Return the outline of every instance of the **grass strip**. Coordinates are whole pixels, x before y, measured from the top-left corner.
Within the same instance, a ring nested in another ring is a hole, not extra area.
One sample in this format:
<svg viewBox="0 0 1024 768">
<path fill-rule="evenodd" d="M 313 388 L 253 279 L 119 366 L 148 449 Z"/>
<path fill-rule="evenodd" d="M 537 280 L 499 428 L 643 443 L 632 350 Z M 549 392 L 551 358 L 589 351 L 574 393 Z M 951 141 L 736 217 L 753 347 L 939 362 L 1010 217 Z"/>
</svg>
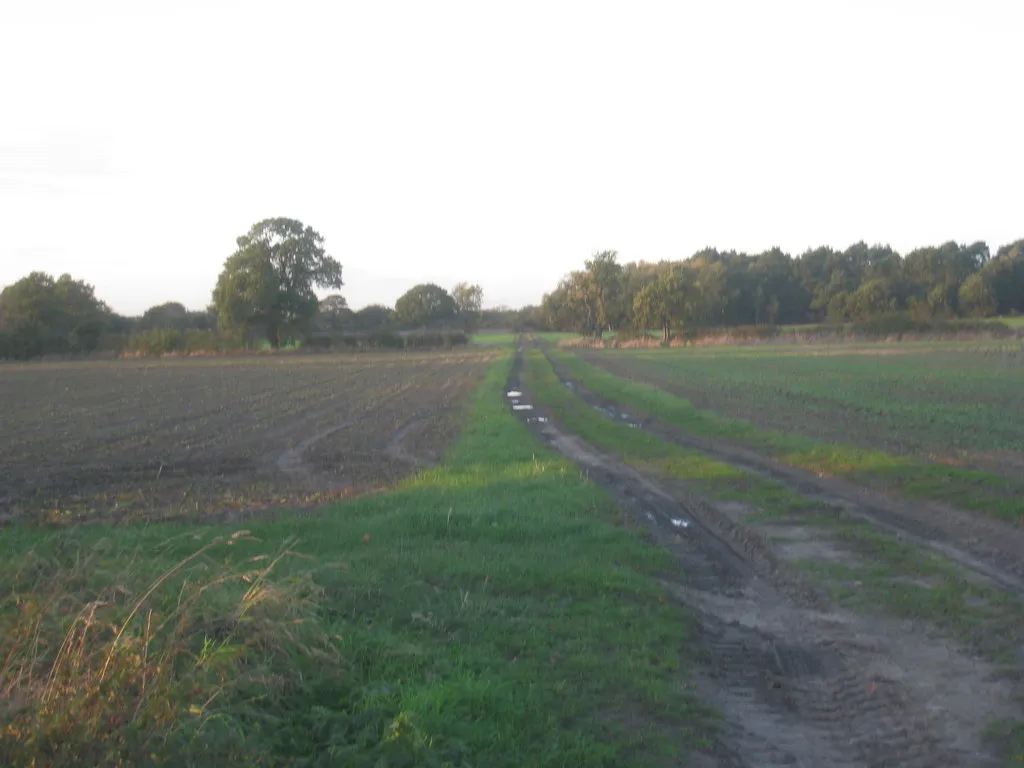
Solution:
<svg viewBox="0 0 1024 768">
<path fill-rule="evenodd" d="M 540 402 L 551 408 L 557 419 L 586 441 L 611 452 L 628 462 L 651 467 L 679 479 L 688 481 L 695 490 L 715 498 L 747 502 L 768 517 L 808 511 L 821 507 L 816 502 L 771 480 L 708 457 L 698 451 L 686 449 L 644 430 L 636 429 L 593 408 L 559 380 L 552 366 L 539 351 L 529 350 L 526 356 L 526 375 L 531 394 Z"/>
<path fill-rule="evenodd" d="M 688 401 L 648 384 L 628 380 L 594 367 L 579 357 L 561 350 L 549 350 L 552 359 L 596 394 L 617 402 L 639 413 L 694 434 L 725 439 L 755 449 L 791 466 L 842 477 L 858 483 L 912 497 L 943 502 L 1012 522 L 1024 522 L 1024 484 L 985 471 L 929 463 L 876 450 L 819 442 L 803 436 L 759 428 L 745 421 L 726 418 L 712 412 L 698 409 Z"/>
<path fill-rule="evenodd" d="M 1014 639 L 1024 627 L 1024 606 L 997 590 L 968 580 L 960 569 L 937 554 L 900 542 L 865 523 L 850 518 L 776 482 L 710 458 L 623 423 L 588 405 L 581 397 L 560 382 L 550 362 L 538 351 L 527 352 L 526 379 L 532 395 L 551 409 L 556 418 L 584 440 L 637 466 L 648 466 L 685 481 L 698 492 L 716 499 L 740 501 L 759 511 L 748 521 L 791 521 L 827 529 L 827 536 L 864 558 L 864 568 L 813 561 L 798 561 L 793 564 L 811 573 L 840 603 L 863 612 L 879 612 L 905 619 L 924 619 L 1001 664 L 1017 663 Z"/>
<path fill-rule="evenodd" d="M 314 515 L 284 517 L 233 527 L 168 525 L 74 528 L 57 532 L 27 527 L 8 527 L 0 563 L 0 715 L 0 764 L 100 764 L 535 766 L 675 765 L 680 754 L 705 740 L 710 716 L 692 698 L 685 666 L 691 620 L 665 597 L 656 577 L 671 561 L 625 527 L 609 497 L 540 445 L 509 411 L 502 392 L 512 361 L 507 355 L 492 366 L 473 399 L 465 428 L 444 465 L 413 477 L 392 492 L 348 502 Z"/>
</svg>

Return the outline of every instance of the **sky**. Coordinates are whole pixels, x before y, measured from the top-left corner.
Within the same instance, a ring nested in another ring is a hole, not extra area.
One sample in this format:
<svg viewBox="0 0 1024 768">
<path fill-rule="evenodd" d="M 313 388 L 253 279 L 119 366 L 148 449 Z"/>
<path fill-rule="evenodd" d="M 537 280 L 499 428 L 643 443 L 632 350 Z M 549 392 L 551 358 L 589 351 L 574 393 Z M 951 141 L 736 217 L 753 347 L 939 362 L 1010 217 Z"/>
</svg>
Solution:
<svg viewBox="0 0 1024 768">
<path fill-rule="evenodd" d="M 622 261 L 686 258 L 704 246 L 758 252 L 776 245 L 794 254 L 822 244 L 887 243 L 900 251 L 951 240 L 999 245 L 1024 237 L 1024 106 L 1019 35 L 1024 26 L 1024 2 L 903 0 L 536 2 L 326 2 L 239 0 L 0 0 L 0 286 L 38 270 L 85 279 L 114 310 L 129 315 L 170 299 L 202 309 L 237 238 L 262 218 L 297 217 L 324 235 L 328 253 L 342 262 L 349 305 L 388 304 L 417 282 L 481 284 L 487 306 L 535 303 L 596 250 L 617 249 Z"/>
</svg>

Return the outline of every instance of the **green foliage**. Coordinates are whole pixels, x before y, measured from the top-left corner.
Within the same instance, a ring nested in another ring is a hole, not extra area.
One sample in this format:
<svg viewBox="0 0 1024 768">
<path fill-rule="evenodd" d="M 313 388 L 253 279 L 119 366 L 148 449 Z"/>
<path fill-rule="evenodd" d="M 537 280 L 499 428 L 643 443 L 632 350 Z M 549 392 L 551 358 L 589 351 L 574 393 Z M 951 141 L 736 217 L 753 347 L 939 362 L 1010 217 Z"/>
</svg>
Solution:
<svg viewBox="0 0 1024 768">
<path fill-rule="evenodd" d="M 348 306 L 346 299 L 339 294 L 332 294 L 320 300 L 314 322 L 315 329 L 319 331 L 339 332 L 353 329 L 354 313 Z"/>
<path fill-rule="evenodd" d="M 394 310 L 382 305 L 369 305 L 353 313 L 352 320 L 352 331 L 373 331 L 386 329 L 394 326 Z"/>
<path fill-rule="evenodd" d="M 662 343 L 668 343 L 671 338 L 673 326 L 680 326 L 691 317 L 692 287 L 686 283 L 686 274 L 680 269 L 670 269 L 663 272 L 656 280 L 648 283 L 638 291 L 633 301 L 634 327 L 643 330 L 656 327 L 662 329 Z"/>
<path fill-rule="evenodd" d="M 450 294 L 441 287 L 431 283 L 416 285 L 398 299 L 395 306 L 395 319 L 401 328 L 420 328 L 447 324 L 455 319 L 457 312 L 456 303 Z"/>
<path fill-rule="evenodd" d="M 258 332 L 274 346 L 302 336 L 307 332 L 319 306 L 314 287 L 339 289 L 342 285 L 342 266 L 325 253 L 322 236 L 297 220 L 278 218 L 264 220 L 253 225 L 248 233 L 237 239 L 238 249 L 226 262 L 212 295 L 221 330 L 241 336 Z"/>
<path fill-rule="evenodd" d="M 46 273 L 35 272 L 4 288 L 0 295 L 0 356 L 21 359 L 47 354 L 86 353 L 95 350 L 106 325 L 111 310 L 95 296 L 93 286 L 64 274 L 55 280 Z"/>
<path fill-rule="evenodd" d="M 457 318 L 466 333 L 470 334 L 480 327 L 481 311 L 483 296 L 483 289 L 478 285 L 471 285 L 463 281 L 454 286 L 451 295 L 455 305 Z"/>
<path fill-rule="evenodd" d="M 158 329 L 178 330 L 182 331 L 191 329 L 208 331 L 216 329 L 217 323 L 216 311 L 213 307 L 200 311 L 190 311 L 179 302 L 168 302 L 148 308 L 137 321 L 124 330 L 137 330 L 144 331 Z"/>
<path fill-rule="evenodd" d="M 215 331 L 209 330 L 177 330 L 161 328 L 132 334 L 125 342 L 122 351 L 126 355 L 155 356 L 171 354 L 180 354 L 214 352 L 235 346 Z"/>
<path fill-rule="evenodd" d="M 585 262 L 584 269 L 570 273 L 543 300 L 540 313 L 545 329 L 593 335 L 625 328 L 660 328 L 665 338 L 675 325 L 714 327 L 808 324 L 828 319 L 833 322 L 864 321 L 880 315 L 907 312 L 922 320 L 1024 312 L 1024 240 L 1002 247 L 993 258 L 984 242 L 963 245 L 952 242 L 912 251 L 904 257 L 885 246 L 857 242 L 841 252 L 828 247 L 809 250 L 795 258 L 776 247 L 755 255 L 705 248 L 687 260 L 654 263 L 638 262 L 619 265 L 613 252 L 604 252 Z M 680 275 L 672 289 L 664 283 L 670 275 Z"/>
</svg>

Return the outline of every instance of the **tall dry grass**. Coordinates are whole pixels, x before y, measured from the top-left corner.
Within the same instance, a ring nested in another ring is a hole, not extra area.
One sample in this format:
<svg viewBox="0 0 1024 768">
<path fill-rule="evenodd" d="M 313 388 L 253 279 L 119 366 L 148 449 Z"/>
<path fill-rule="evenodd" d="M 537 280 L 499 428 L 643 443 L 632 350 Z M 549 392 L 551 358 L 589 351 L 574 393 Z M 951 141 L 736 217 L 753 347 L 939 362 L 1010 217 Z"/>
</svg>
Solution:
<svg viewBox="0 0 1024 768">
<path fill-rule="evenodd" d="M 103 545 L 80 554 L 69 541 L 57 553 L 30 552 L 0 588 L 0 765 L 77 765 L 174 764 L 232 762 L 258 747 L 265 729 L 272 726 L 274 705 L 294 694 L 307 666 L 326 678 L 344 675 L 344 664 L 333 638 L 325 633 L 316 619 L 321 593 L 308 573 L 292 568 L 289 576 L 277 574 L 284 560 L 298 557 L 292 540 L 270 555 L 231 557 L 254 540 L 245 530 L 215 538 L 156 574 L 143 552 L 125 560 L 113 558 Z"/>
</svg>

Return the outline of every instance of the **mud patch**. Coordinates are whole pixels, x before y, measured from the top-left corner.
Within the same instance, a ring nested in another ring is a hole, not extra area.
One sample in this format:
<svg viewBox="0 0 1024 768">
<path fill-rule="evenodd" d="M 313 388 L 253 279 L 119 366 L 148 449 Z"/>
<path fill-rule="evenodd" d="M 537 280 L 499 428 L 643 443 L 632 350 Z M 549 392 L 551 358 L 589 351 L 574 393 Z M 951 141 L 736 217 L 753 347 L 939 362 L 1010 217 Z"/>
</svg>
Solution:
<svg viewBox="0 0 1024 768">
<path fill-rule="evenodd" d="M 777 529 L 766 534 L 777 554 L 785 560 L 792 561 L 813 561 L 827 563 L 841 564 L 852 567 L 858 567 L 864 564 L 848 551 L 838 546 L 835 542 L 796 527 L 784 529 L 786 533 L 782 533 Z"/>
</svg>

